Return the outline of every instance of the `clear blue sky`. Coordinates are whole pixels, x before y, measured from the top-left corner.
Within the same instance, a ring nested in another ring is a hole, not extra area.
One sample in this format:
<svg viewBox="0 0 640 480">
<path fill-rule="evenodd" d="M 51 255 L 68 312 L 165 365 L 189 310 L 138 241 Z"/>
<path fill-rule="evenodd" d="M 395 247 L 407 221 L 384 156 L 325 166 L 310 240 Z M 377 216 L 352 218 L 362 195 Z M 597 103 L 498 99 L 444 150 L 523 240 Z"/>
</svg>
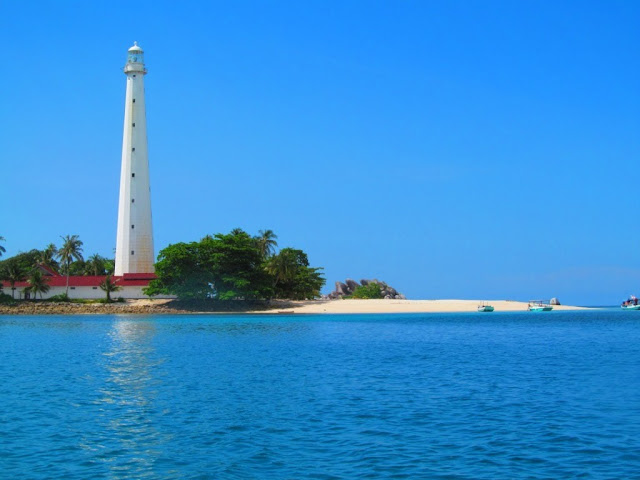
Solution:
<svg viewBox="0 0 640 480">
<path fill-rule="evenodd" d="M 337 280 L 379 277 L 413 298 L 504 298 L 524 300 L 557 296 L 563 303 L 614 304 L 630 293 L 640 294 L 640 240 L 638 166 L 640 151 L 640 1 L 351 1 L 268 2 L 0 2 L 0 38 L 3 50 L 0 84 L 0 166 L 3 207 L 0 211 L 0 235 L 5 237 L 6 256 L 60 242 L 60 235 L 79 234 L 87 253 L 114 256 L 125 83 L 122 67 L 134 39 L 144 48 L 148 73 L 145 79 L 155 240 L 157 251 L 171 244 L 241 227 L 252 234 L 268 227 L 278 233 L 280 246 L 293 246 L 307 251 L 313 265 L 325 267 L 329 290 Z"/>
</svg>

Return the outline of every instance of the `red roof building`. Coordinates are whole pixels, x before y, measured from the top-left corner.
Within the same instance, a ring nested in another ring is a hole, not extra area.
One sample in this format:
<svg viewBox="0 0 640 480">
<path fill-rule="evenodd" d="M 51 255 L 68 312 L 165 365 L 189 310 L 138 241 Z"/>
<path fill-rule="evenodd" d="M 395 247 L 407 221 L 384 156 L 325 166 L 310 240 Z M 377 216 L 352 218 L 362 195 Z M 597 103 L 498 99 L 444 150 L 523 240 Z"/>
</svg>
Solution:
<svg viewBox="0 0 640 480">
<path fill-rule="evenodd" d="M 119 276 L 112 276 L 112 280 L 123 289 L 111 294 L 115 298 L 119 297 L 128 299 L 147 298 L 142 291 L 157 276 L 153 273 L 132 273 Z M 106 294 L 99 287 L 107 276 L 102 274 L 101 276 L 69 276 L 68 283 L 69 288 L 68 297 L 78 299 L 89 299 L 104 298 Z M 65 293 L 67 286 L 67 277 L 44 265 L 39 265 L 46 283 L 50 286 L 49 292 L 41 294 L 43 299 Z M 29 284 L 27 280 L 15 282 L 12 290 L 9 280 L 2 280 L 3 290 L 5 294 L 11 294 L 16 298 L 31 298 L 28 290 Z"/>
</svg>

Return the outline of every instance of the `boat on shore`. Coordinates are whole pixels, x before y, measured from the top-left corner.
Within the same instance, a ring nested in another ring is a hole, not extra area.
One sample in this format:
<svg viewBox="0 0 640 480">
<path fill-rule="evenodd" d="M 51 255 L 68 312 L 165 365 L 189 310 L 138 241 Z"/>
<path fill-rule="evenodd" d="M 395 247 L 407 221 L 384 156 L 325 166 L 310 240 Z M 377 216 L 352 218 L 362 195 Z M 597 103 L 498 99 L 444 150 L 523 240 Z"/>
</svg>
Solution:
<svg viewBox="0 0 640 480">
<path fill-rule="evenodd" d="M 554 308 L 551 305 L 541 300 L 536 300 L 534 301 L 530 301 L 527 308 L 529 312 L 530 311 L 537 312 L 550 311 Z"/>
<path fill-rule="evenodd" d="M 494 311 L 494 307 L 484 302 L 482 304 L 478 305 L 477 310 L 479 312 L 492 312 Z"/>
</svg>

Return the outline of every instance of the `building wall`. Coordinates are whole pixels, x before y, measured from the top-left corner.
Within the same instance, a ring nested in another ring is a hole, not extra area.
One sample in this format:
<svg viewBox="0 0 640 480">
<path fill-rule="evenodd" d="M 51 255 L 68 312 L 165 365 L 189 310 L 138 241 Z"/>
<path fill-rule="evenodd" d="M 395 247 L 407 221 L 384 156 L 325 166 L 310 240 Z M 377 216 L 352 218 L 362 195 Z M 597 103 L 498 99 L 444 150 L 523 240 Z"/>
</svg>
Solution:
<svg viewBox="0 0 640 480">
<path fill-rule="evenodd" d="M 80 287 L 69 287 L 68 296 L 72 299 L 102 299 L 106 298 L 106 293 L 98 287 L 84 286 Z M 143 286 L 124 286 L 122 289 L 111 294 L 112 299 L 122 298 L 127 299 L 143 299 L 150 298 L 142 293 Z M 47 293 L 42 294 L 42 299 L 47 299 L 57 295 L 64 294 L 66 290 L 66 286 L 59 287 L 54 285 Z M 20 288 L 16 287 L 15 294 L 15 299 L 20 299 L 24 298 L 24 288 Z M 3 289 L 4 293 L 11 295 L 11 287 L 7 284 Z M 151 298 L 176 298 L 172 296 L 155 296 Z M 40 300 L 40 293 L 36 296 Z"/>
</svg>

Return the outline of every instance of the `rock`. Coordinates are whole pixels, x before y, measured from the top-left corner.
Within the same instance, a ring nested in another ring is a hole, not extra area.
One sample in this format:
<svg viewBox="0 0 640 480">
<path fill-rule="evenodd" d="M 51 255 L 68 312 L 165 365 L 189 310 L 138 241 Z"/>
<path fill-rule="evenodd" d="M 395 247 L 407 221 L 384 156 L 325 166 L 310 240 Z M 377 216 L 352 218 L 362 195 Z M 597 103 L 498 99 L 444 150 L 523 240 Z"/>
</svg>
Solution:
<svg viewBox="0 0 640 480">
<path fill-rule="evenodd" d="M 550 302 L 551 305 L 561 305 L 560 301 L 556 298 L 555 297 L 551 299 Z"/>
<path fill-rule="evenodd" d="M 327 295 L 327 298 L 332 299 L 338 299 L 351 294 L 360 286 L 365 286 L 373 284 L 376 284 L 380 286 L 380 290 L 383 298 L 388 299 L 406 299 L 406 297 L 398 292 L 395 288 L 391 287 L 386 283 L 377 279 L 361 279 L 360 284 L 353 279 L 347 278 L 344 283 L 339 281 L 335 281 L 335 290 Z"/>
<path fill-rule="evenodd" d="M 344 283 L 338 281 L 338 282 L 335 283 L 335 292 L 339 295 L 348 295 L 348 286 Z"/>
<path fill-rule="evenodd" d="M 345 282 L 349 290 L 349 294 L 352 294 L 355 290 L 356 288 L 360 286 L 357 282 L 351 279 L 346 279 L 346 281 Z"/>
</svg>

